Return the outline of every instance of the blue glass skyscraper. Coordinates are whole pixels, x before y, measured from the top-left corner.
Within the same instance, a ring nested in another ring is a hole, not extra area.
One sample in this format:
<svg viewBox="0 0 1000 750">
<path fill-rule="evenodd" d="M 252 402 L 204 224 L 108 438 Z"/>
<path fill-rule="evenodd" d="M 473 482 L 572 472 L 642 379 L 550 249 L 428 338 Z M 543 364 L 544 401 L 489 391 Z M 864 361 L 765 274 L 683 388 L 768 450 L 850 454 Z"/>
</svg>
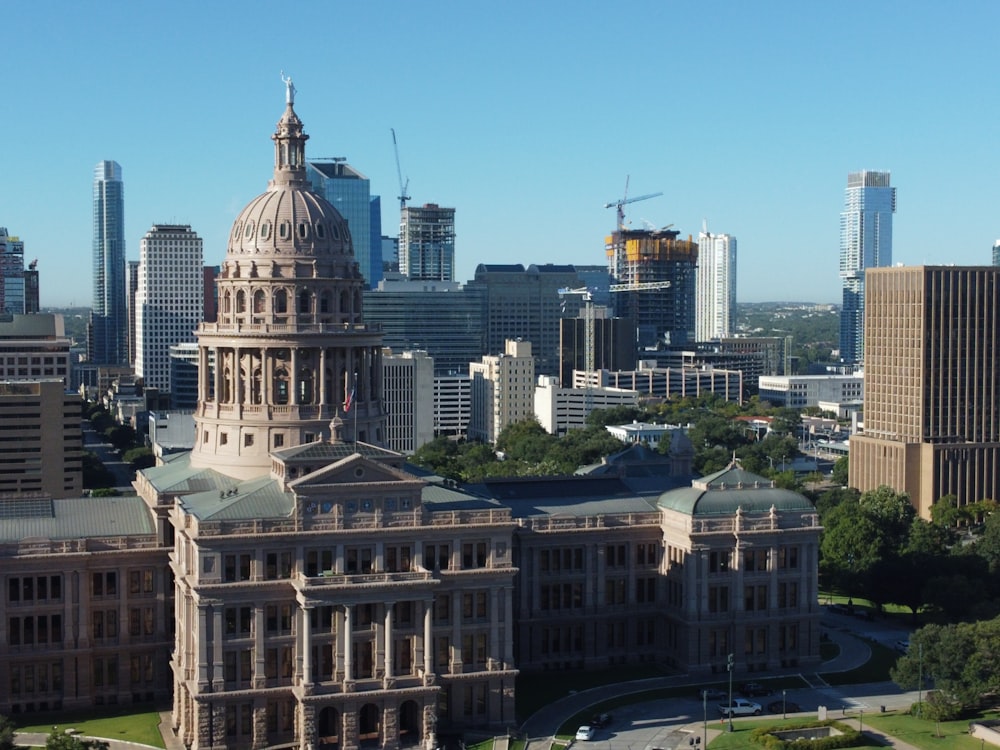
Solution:
<svg viewBox="0 0 1000 750">
<path fill-rule="evenodd" d="M 126 307 L 124 214 L 122 168 L 115 161 L 102 161 L 96 166 L 93 190 L 93 302 L 88 344 L 88 357 L 91 362 L 99 364 L 122 364 L 128 362 L 127 341 L 128 320 Z"/>
<path fill-rule="evenodd" d="M 374 288 L 382 278 L 381 245 L 381 228 L 380 203 L 372 200 L 378 196 L 371 196 L 369 179 L 351 166 L 341 157 L 328 160 L 306 161 L 306 172 L 313 189 L 334 205 L 343 217 L 347 220 L 356 260 L 369 288 Z M 373 208 L 378 211 L 379 232 L 373 236 L 372 229 L 375 222 L 372 212 Z"/>
<path fill-rule="evenodd" d="M 864 171 L 849 173 L 845 197 L 845 208 L 841 215 L 840 272 L 843 288 L 840 334 L 840 358 L 845 364 L 863 364 L 864 344 L 864 316 L 865 270 L 869 268 L 890 266 L 892 262 L 892 216 L 896 210 L 896 189 L 890 186 L 890 172 Z"/>
</svg>

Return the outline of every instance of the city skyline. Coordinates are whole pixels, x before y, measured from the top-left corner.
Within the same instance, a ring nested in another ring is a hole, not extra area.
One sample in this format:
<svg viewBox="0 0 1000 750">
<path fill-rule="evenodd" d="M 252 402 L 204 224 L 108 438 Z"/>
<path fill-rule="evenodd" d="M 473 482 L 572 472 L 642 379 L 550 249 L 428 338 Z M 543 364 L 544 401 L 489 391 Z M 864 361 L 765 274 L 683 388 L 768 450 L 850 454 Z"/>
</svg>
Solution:
<svg viewBox="0 0 1000 750">
<path fill-rule="evenodd" d="M 606 8 L 512 3 L 499 8 L 451 5 L 311 7 L 310 27 L 343 29 L 334 49 L 277 36 L 264 56 L 242 54 L 268 7 L 257 2 L 202 8 L 182 1 L 168 8 L 118 3 L 88 9 L 61 2 L 59 14 L 26 5 L 8 8 L 8 57 L 19 61 L 16 81 L 9 81 L 32 125 L 19 134 L 0 193 L 1 220 L 39 260 L 43 305 L 88 304 L 80 279 L 88 275 L 89 211 L 86 180 L 94 163 L 108 158 L 121 164 L 130 181 L 125 243 L 133 260 L 143 231 L 156 223 L 187 223 L 205 239 L 206 258 L 221 257 L 234 216 L 248 198 L 254 168 L 268 165 L 272 155 L 260 142 L 270 97 L 282 70 L 296 80 L 302 117 L 311 123 L 315 158 L 344 157 L 371 179 L 371 193 L 383 197 L 382 233 L 396 234 L 399 186 L 390 128 L 395 128 L 411 205 L 433 203 L 456 208 L 456 280 L 468 281 L 478 263 L 599 263 L 616 216 L 603 205 L 622 198 L 627 177 L 630 197 L 661 191 L 664 195 L 624 207 L 631 227 L 674 225 L 684 238 L 697 235 L 703 220 L 741 239 L 740 300 L 839 301 L 837 214 L 845 173 L 858 168 L 888 169 L 907 197 L 894 226 L 894 262 L 984 264 L 1000 228 L 993 215 L 993 179 L 1000 157 L 991 147 L 997 104 L 990 96 L 991 38 L 1000 9 L 985 3 L 943 8 L 927 4 L 866 6 L 864 25 L 842 8 L 777 3 L 745 8 L 723 3 L 626 3 L 612 14 Z M 725 103 L 732 116 L 715 122 L 683 114 L 706 98 Z M 190 138 L 191 112 L 226 137 L 205 141 Z M 91 45 L 97 31 L 117 39 L 114 45 Z M 931 45 L 949 47 L 947 58 L 926 55 Z M 710 32 L 714 54 L 702 55 L 704 32 Z M 433 83 L 433 88 L 406 85 L 414 77 Z M 881 83 L 859 88 L 873 70 Z M 149 45 L 148 29 L 157 27 L 160 41 Z"/>
</svg>

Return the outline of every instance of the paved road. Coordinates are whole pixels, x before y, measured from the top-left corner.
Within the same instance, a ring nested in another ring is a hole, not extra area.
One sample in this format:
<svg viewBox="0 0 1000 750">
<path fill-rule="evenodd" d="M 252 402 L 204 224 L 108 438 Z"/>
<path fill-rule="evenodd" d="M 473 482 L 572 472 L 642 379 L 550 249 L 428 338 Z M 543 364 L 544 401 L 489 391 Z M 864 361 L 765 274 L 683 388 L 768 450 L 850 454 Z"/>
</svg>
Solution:
<svg viewBox="0 0 1000 750">
<path fill-rule="evenodd" d="M 697 686 L 705 681 L 681 675 L 610 685 L 573 693 L 547 706 L 528 719 L 521 728 L 534 750 L 547 746 L 562 724 L 570 717 L 606 700 L 658 688 L 691 686 L 691 697 L 665 699 L 630 705 L 615 710 L 613 725 L 599 731 L 593 741 L 576 743 L 587 750 L 669 750 L 690 746 L 688 741 L 706 734 L 708 741 L 725 727 L 718 714 L 715 701 L 705 706 L 696 698 Z M 826 706 L 831 717 L 841 718 L 860 717 L 867 713 L 906 708 L 917 700 L 917 692 L 901 692 L 892 682 L 864 685 L 830 686 L 816 674 L 803 674 L 804 686 L 800 689 L 786 690 L 785 699 L 798 704 L 806 713 L 814 715 L 820 705 Z M 823 632 L 840 647 L 838 656 L 820 666 L 823 674 L 848 671 L 866 663 L 872 654 L 869 645 L 854 635 L 849 629 L 890 646 L 897 640 L 908 636 L 908 632 L 892 622 L 862 621 L 850 615 L 824 615 Z M 759 700 L 762 704 L 781 699 L 781 695 Z M 798 674 L 793 669 L 772 676 Z"/>
</svg>

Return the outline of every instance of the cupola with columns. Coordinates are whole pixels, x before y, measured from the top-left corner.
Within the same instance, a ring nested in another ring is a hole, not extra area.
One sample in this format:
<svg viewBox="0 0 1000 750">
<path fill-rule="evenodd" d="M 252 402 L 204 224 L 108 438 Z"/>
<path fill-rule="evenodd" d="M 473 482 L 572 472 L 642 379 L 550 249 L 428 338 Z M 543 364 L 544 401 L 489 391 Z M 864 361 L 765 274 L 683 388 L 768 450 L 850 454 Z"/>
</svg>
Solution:
<svg viewBox="0 0 1000 750">
<path fill-rule="evenodd" d="M 251 477 L 270 469 L 269 452 L 323 439 L 382 444 L 384 415 L 381 404 L 381 331 L 363 322 L 362 297 L 364 281 L 354 256 L 348 223 L 327 200 L 312 190 L 305 171 L 305 132 L 294 108 L 295 87 L 286 78 L 286 108 L 272 137 L 275 143 L 275 171 L 266 191 L 246 205 L 234 223 L 218 281 L 218 315 L 216 323 L 203 323 L 198 329 L 199 385 L 195 443 L 190 462 L 195 466 L 212 466 L 236 477 Z"/>
</svg>

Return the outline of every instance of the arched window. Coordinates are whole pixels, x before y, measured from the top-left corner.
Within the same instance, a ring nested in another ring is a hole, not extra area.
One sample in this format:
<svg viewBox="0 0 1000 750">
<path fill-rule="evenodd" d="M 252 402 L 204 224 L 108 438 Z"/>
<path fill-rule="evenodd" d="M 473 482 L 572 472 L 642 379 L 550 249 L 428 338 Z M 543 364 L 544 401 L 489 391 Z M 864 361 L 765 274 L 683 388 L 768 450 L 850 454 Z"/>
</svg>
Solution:
<svg viewBox="0 0 1000 750">
<path fill-rule="evenodd" d="M 227 367 L 223 370 L 222 389 L 222 396 L 219 403 L 232 403 L 232 377 L 231 370 Z"/>
<path fill-rule="evenodd" d="M 260 367 L 254 369 L 251 384 L 251 404 L 262 404 L 262 399 L 261 387 L 262 383 L 262 372 Z"/>
<path fill-rule="evenodd" d="M 278 289 L 274 295 L 274 313 L 287 313 L 287 292 L 283 289 Z"/>
<path fill-rule="evenodd" d="M 227 290 L 223 297 L 223 313 L 228 314 L 232 312 L 231 307 L 232 301 L 231 296 L 231 292 Z"/>
<path fill-rule="evenodd" d="M 298 382 L 298 404 L 311 404 L 313 401 L 313 371 L 309 368 L 300 368 Z"/>
<path fill-rule="evenodd" d="M 253 294 L 253 312 L 259 314 L 265 312 L 265 301 L 266 297 L 264 291 L 258 288 Z"/>
<path fill-rule="evenodd" d="M 288 372 L 283 368 L 278 368 L 274 374 L 273 385 L 274 403 L 277 405 L 284 405 L 289 403 L 289 385 Z"/>
<path fill-rule="evenodd" d="M 298 300 L 298 313 L 309 313 L 311 308 L 311 303 L 310 294 L 307 290 L 303 290 L 299 293 Z"/>
<path fill-rule="evenodd" d="M 331 313 L 331 306 L 330 293 L 328 290 L 324 290 L 320 297 L 320 313 Z"/>
<path fill-rule="evenodd" d="M 244 290 L 239 290 L 236 294 L 236 314 L 242 314 L 246 312 L 246 294 Z"/>
</svg>

